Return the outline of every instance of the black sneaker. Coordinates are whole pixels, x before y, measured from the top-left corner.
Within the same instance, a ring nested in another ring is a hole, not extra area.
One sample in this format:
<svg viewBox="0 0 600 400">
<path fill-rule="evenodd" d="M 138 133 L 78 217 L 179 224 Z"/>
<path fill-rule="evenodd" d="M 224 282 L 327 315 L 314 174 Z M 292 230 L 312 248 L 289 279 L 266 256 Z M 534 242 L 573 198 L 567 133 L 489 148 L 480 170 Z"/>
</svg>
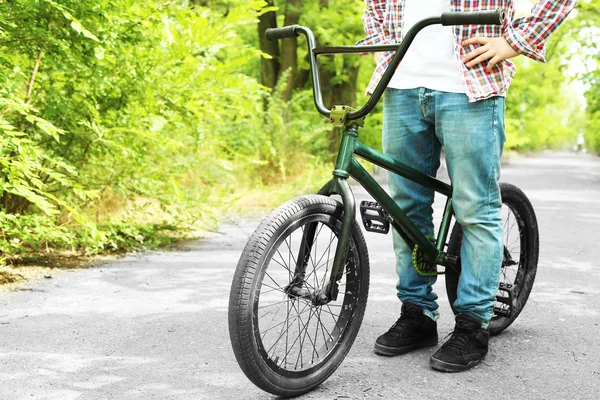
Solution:
<svg viewBox="0 0 600 400">
<path fill-rule="evenodd" d="M 431 356 L 430 361 L 431 367 L 436 370 L 446 372 L 460 372 L 471 368 L 478 364 L 486 355 L 488 351 L 489 333 L 487 330 L 481 328 L 481 323 L 475 318 L 465 314 L 458 314 L 456 317 L 456 325 L 451 337 Z"/>
<path fill-rule="evenodd" d="M 435 321 L 425 315 L 420 307 L 406 301 L 402 306 L 400 318 L 396 322 L 386 333 L 377 338 L 375 345 L 375 352 L 380 355 L 389 356 L 401 355 L 416 349 L 436 345 L 438 341 L 437 329 L 437 325 Z"/>
</svg>

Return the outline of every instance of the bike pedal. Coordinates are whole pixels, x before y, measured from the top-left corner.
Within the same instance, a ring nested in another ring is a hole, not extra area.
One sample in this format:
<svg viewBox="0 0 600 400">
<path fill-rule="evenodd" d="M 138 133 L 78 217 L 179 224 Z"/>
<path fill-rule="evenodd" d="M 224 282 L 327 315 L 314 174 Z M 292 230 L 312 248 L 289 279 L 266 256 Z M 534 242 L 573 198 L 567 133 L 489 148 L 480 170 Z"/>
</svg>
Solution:
<svg viewBox="0 0 600 400">
<path fill-rule="evenodd" d="M 388 215 L 379 203 L 372 201 L 362 201 L 360 205 L 360 212 L 363 224 L 363 225 L 367 231 L 372 232 L 386 234 L 389 232 L 390 224 Z"/>
<path fill-rule="evenodd" d="M 494 307 L 494 314 L 501 317 L 510 318 L 513 308 L 513 285 L 504 283 L 505 282 L 500 282 L 499 287 L 499 291 L 507 293 L 507 296 L 496 295 L 496 300 L 497 302 L 508 306 L 508 309 L 500 307 Z"/>
</svg>

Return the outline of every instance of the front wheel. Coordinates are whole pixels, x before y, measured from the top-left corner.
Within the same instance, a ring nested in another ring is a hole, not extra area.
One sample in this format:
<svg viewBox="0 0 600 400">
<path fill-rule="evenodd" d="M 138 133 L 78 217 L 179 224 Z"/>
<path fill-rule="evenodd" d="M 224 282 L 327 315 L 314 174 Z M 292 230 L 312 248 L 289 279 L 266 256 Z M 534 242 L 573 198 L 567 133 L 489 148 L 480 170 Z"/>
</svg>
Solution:
<svg viewBox="0 0 600 400">
<path fill-rule="evenodd" d="M 502 201 L 503 241 L 504 255 L 501 270 L 499 290 L 496 296 L 497 301 L 494 307 L 494 314 L 489 325 L 490 335 L 498 334 L 512 324 L 524 307 L 532 288 L 537 269 L 539 249 L 539 238 L 537 221 L 533 207 L 524 193 L 518 188 L 511 184 L 500 183 Z M 448 253 L 459 258 L 456 268 L 446 268 L 446 290 L 451 307 L 457 299 L 457 290 L 461 270 L 460 253 L 463 237 L 463 232 L 460 224 L 455 224 L 451 234 L 448 246 Z"/>
<path fill-rule="evenodd" d="M 311 390 L 327 379 L 336 369 L 349 351 L 358 332 L 365 311 L 369 282 L 369 263 L 365 239 L 355 223 L 349 241 L 347 260 L 339 281 L 338 299 L 323 303 L 317 294 L 328 284 L 342 222 L 343 206 L 329 197 L 313 195 L 299 197 L 282 205 L 267 217 L 253 233 L 240 258 L 231 288 L 229 306 L 229 332 L 234 352 L 239 365 L 248 378 L 261 389 L 280 396 L 296 396 Z"/>
</svg>

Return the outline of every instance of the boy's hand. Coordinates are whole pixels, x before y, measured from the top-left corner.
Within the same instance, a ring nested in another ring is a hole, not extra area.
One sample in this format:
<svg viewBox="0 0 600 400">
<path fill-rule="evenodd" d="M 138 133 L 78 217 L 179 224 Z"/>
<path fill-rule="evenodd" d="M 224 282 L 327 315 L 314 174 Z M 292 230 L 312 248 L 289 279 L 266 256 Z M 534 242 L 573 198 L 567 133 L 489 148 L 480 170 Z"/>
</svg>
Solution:
<svg viewBox="0 0 600 400">
<path fill-rule="evenodd" d="M 462 42 L 463 47 L 464 46 L 476 44 L 482 45 L 471 52 L 469 52 L 463 60 L 469 68 L 486 60 L 490 60 L 487 64 L 487 70 L 489 71 L 500 61 L 518 56 L 520 54 L 511 47 L 505 39 L 501 37 L 492 38 L 482 37 L 474 37 Z"/>
</svg>

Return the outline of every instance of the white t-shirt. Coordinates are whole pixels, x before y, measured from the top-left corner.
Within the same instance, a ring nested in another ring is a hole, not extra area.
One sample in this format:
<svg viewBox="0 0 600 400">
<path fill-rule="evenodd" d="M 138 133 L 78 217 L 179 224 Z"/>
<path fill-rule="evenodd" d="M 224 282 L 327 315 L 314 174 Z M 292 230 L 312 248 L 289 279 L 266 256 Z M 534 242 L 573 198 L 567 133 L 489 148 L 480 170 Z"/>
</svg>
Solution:
<svg viewBox="0 0 600 400">
<path fill-rule="evenodd" d="M 455 52 L 455 43 L 452 26 L 431 25 L 425 28 L 418 33 L 387 87 L 399 89 L 410 89 L 420 87 L 447 92 L 462 93 L 466 92 L 459 68 L 459 61 Z M 450 11 L 450 0 L 405 0 L 402 31 L 404 36 L 413 25 L 420 20 L 430 17 L 438 17 L 444 12 Z"/>
</svg>

